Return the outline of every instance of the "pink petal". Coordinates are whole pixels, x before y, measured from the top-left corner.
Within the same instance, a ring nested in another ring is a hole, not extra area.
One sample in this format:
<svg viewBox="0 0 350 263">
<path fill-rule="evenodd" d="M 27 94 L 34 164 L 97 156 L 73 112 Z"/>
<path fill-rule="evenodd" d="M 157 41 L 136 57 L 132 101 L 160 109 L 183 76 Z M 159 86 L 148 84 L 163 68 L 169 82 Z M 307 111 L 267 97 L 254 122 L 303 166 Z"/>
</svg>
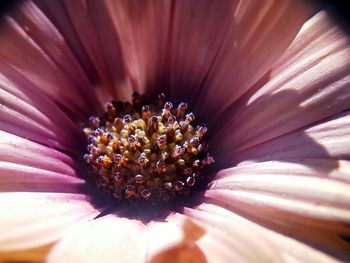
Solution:
<svg viewBox="0 0 350 263">
<path fill-rule="evenodd" d="M 168 39 L 169 22 L 171 18 L 170 9 L 171 2 L 167 1 L 161 1 L 151 2 L 143 1 L 141 4 L 140 1 L 111 1 L 105 1 L 105 8 L 114 27 L 114 33 L 117 34 L 124 60 L 124 64 L 126 72 L 130 78 L 132 89 L 143 93 L 150 89 L 154 89 L 155 81 L 161 77 L 162 69 L 164 57 L 166 53 L 166 46 Z M 124 92 L 122 96 L 131 96 Z M 95 10 L 100 4 L 93 6 Z M 109 57 L 109 53 L 106 58 L 111 62 Z M 112 45 L 111 49 L 116 49 Z M 129 93 L 133 90 L 129 89 Z"/>
<path fill-rule="evenodd" d="M 70 52 L 64 40 L 60 34 L 47 19 L 42 12 L 33 5 L 30 1 L 26 1 L 13 11 L 12 15 L 5 17 L 0 32 L 0 56 L 2 61 L 9 64 L 35 84 L 46 94 L 53 98 L 57 103 L 65 105 L 78 115 L 86 113 L 87 109 L 93 108 L 94 104 L 89 103 L 93 91 L 78 67 L 78 63 L 74 60 L 74 56 Z"/>
<path fill-rule="evenodd" d="M 288 262 L 337 262 L 331 258 L 327 255 L 313 248 L 291 238 L 287 236 L 282 235 L 267 228 L 261 226 L 245 218 L 240 216 L 233 212 L 224 208 L 210 203 L 200 205 L 197 209 L 203 211 L 208 213 L 206 214 L 215 214 L 232 220 L 232 224 L 236 224 L 237 221 L 241 225 L 250 229 L 252 233 L 258 233 L 261 235 L 274 245 L 279 251 L 283 258 L 283 261 Z M 185 210 L 185 214 L 189 215 L 199 213 L 192 210 Z"/>
<path fill-rule="evenodd" d="M 307 200 L 297 200 L 282 196 L 246 191 L 237 189 L 239 190 L 209 190 L 206 192 L 206 196 L 218 201 L 228 204 L 242 211 L 251 217 L 255 217 L 260 219 L 264 222 L 277 226 L 305 228 L 309 230 L 314 230 L 328 232 L 333 232 L 339 234 L 346 234 L 350 233 L 350 228 L 346 226 L 350 221 L 350 211 L 346 208 L 337 208 L 324 204 L 313 203 Z"/>
<path fill-rule="evenodd" d="M 340 235 L 348 235 L 350 231 L 348 224 L 350 217 L 349 210 L 328 207 L 323 205 L 314 204 L 306 202 L 293 200 L 282 197 L 278 197 L 270 195 L 236 190 L 209 190 L 206 194 L 213 202 L 230 210 L 237 212 L 247 218 L 276 231 L 297 239 L 316 247 L 322 251 L 333 254 L 337 257 L 348 257 L 347 252 L 350 248 L 349 244 Z"/>
<path fill-rule="evenodd" d="M 148 248 L 147 253 L 148 259 L 152 258 L 158 253 L 174 246 L 180 243 L 184 238 L 183 234 L 182 227 L 184 220 L 183 218 L 179 218 L 172 216 L 167 218 L 166 222 L 151 222 L 147 225 L 148 233 Z"/>
<path fill-rule="evenodd" d="M 312 176 L 350 183 L 350 177 L 348 176 L 350 165 L 350 161 L 346 160 L 318 159 L 287 159 L 278 161 L 276 160 L 257 163 L 253 162 L 245 162 L 241 163 L 237 166 L 219 171 L 215 176 L 215 178 L 223 178 L 234 173 L 245 173 L 251 175 L 257 175 L 261 174 L 272 175 L 303 176 L 311 177 Z"/>
<path fill-rule="evenodd" d="M 263 162 L 254 164 L 248 164 L 228 169 L 222 170 L 217 174 L 218 179 L 214 181 L 210 189 L 216 190 L 219 189 L 224 189 L 236 191 L 252 192 L 281 197 L 293 200 L 299 200 L 316 205 L 320 205 L 331 208 L 341 208 L 346 209 L 350 207 L 350 182 L 341 182 L 333 179 L 341 176 L 345 176 L 349 177 L 350 172 L 344 170 L 344 167 L 327 167 L 328 169 L 323 170 L 323 160 L 316 160 L 312 163 L 314 167 L 305 165 L 306 162 L 296 163 L 296 164 L 280 161 Z"/>
<path fill-rule="evenodd" d="M 0 205 L 3 210 L 0 216 L 0 251 L 4 251 L 26 249 L 37 247 L 53 242 L 60 238 L 75 224 L 93 217 L 97 215 L 98 211 L 87 201 L 87 197 L 83 195 L 73 194 L 35 193 L 23 193 L 15 192 L 13 193 L 0 193 Z"/>
<path fill-rule="evenodd" d="M 0 98 L 2 105 L 0 108 L 1 114 L 0 121 L 2 129 L 13 134 L 28 138 L 50 146 L 58 147 L 72 151 L 72 148 L 76 147 L 77 141 L 77 137 L 80 136 L 78 127 L 46 96 L 39 91 L 37 87 L 27 80 L 17 72 L 12 69 L 8 66 L 0 62 L 0 84 L 1 88 L 0 93 Z"/>
<path fill-rule="evenodd" d="M 0 161 L 0 191 L 4 192 L 5 191 L 24 191 L 37 192 L 41 191 L 50 192 L 80 192 L 80 187 L 82 187 L 85 182 L 84 180 L 72 176 L 50 171 L 44 169 L 40 169 L 29 166 L 13 163 Z"/>
<path fill-rule="evenodd" d="M 172 213 L 166 218 L 164 222 L 160 221 L 152 221 L 147 225 L 148 235 L 148 250 L 147 254 L 148 262 L 153 263 L 164 263 L 193 262 L 203 263 L 207 262 L 206 257 L 203 250 L 200 249 L 197 244 L 198 239 L 202 238 L 206 233 L 205 229 L 191 220 L 187 217 L 176 213 Z"/>
<path fill-rule="evenodd" d="M 312 127 L 301 129 L 291 133 L 241 152 L 237 152 L 233 149 L 227 154 L 232 155 L 236 161 L 252 161 L 277 160 L 314 158 L 327 159 L 349 159 L 350 155 L 348 150 L 350 147 L 350 132 L 349 128 L 350 116 L 347 112 L 339 114 Z"/>
<path fill-rule="evenodd" d="M 199 2 L 193 1 L 180 0 L 173 3 L 171 11 L 171 16 L 169 36 L 169 40 L 167 48 L 167 56 L 164 64 L 166 77 L 169 79 L 169 92 L 171 96 L 183 100 L 188 100 L 193 103 L 204 83 L 208 74 L 212 69 L 213 64 L 215 62 L 225 40 L 228 36 L 229 32 L 234 25 L 234 20 L 233 15 L 238 5 L 238 1 L 216 1 L 204 0 Z"/>
<path fill-rule="evenodd" d="M 308 7 L 300 2 L 290 1 L 259 2 L 251 1 L 241 1 L 235 12 L 227 34 L 213 62 L 210 61 L 211 67 L 206 77 L 197 100 L 196 107 L 206 118 L 214 121 L 220 113 L 226 109 L 256 83 L 271 67 L 291 43 L 302 25 L 308 17 L 310 11 Z M 208 115 L 208 111 L 214 113 Z"/>
<path fill-rule="evenodd" d="M 76 228 L 63 238 L 64 239 L 55 246 L 49 255 L 48 262 L 62 262 L 62 255 L 64 255 L 64 260 L 68 262 L 121 262 L 125 263 L 132 262 L 145 262 L 147 243 L 147 233 L 144 225 L 136 220 L 131 220 L 124 218 L 119 218 L 113 215 L 109 215 L 83 224 Z"/>
<path fill-rule="evenodd" d="M 93 25 L 89 24 L 84 24 L 82 19 L 88 19 L 89 15 L 84 13 L 84 16 L 80 17 L 80 12 L 83 12 L 84 9 L 82 5 L 81 8 L 77 9 L 74 16 L 70 17 L 68 13 L 68 8 L 65 7 L 63 1 L 50 1 L 50 2 L 38 0 L 32 1 L 37 5 L 62 35 L 76 57 L 85 73 L 87 78 L 88 78 L 92 84 L 97 84 L 100 76 L 97 75 L 97 72 L 95 67 L 98 63 L 98 61 L 92 61 L 88 54 L 87 47 L 85 51 L 84 45 L 91 43 L 91 45 L 96 45 L 97 39 L 94 35 L 86 41 L 84 39 L 82 35 L 88 34 L 92 31 Z M 81 24 L 81 28 L 75 28 L 73 23 Z M 78 3 L 78 1 L 74 1 L 74 3 Z M 96 56 L 98 58 L 102 56 Z"/>
<path fill-rule="evenodd" d="M 314 17 L 304 25 L 298 36 L 286 53 L 272 70 L 271 79 L 246 102 L 233 116 L 221 133 L 216 134 L 218 140 L 222 141 L 222 136 L 227 137 L 226 146 L 235 149 L 247 148 L 295 130 L 350 108 L 350 95 L 348 87 L 350 83 L 350 54 L 349 37 L 330 21 L 326 14 L 320 13 Z"/>
<path fill-rule="evenodd" d="M 224 217 L 220 217 L 212 213 L 208 213 L 193 209 L 185 208 L 185 214 L 198 220 L 198 223 L 203 224 L 206 230 L 206 235 L 201 239 L 199 239 L 198 244 L 202 249 L 206 256 L 209 262 L 274 262 L 279 262 L 282 260 L 280 251 L 277 250 L 276 246 L 264 237 L 261 232 L 259 232 L 247 224 L 244 224 L 236 220 L 230 220 Z"/>
<path fill-rule="evenodd" d="M 73 161 L 70 157 L 58 151 L 33 142 L 23 138 L 1 131 L 0 132 L 0 159 L 2 162 L 6 162 L 29 166 L 37 168 L 55 172 L 73 176 L 75 175 L 75 171 L 71 166 Z"/>
<path fill-rule="evenodd" d="M 115 96 L 119 87 L 113 86 L 121 84 L 124 74 L 124 70 L 122 67 L 122 61 L 121 57 L 115 66 L 110 67 L 106 50 L 106 45 L 110 46 L 114 46 L 115 50 L 109 53 L 109 55 L 117 54 L 120 56 L 119 40 L 115 39 L 115 32 L 110 30 L 112 24 L 105 12 L 104 3 L 100 2 L 100 6 L 93 7 L 93 2 L 79 1 L 63 1 L 54 5 L 45 1 L 37 1 L 37 3 L 60 30 L 65 37 L 66 41 L 70 42 L 75 46 L 79 45 L 79 47 L 74 47 L 74 50 L 79 50 L 85 52 L 82 54 L 78 54 L 80 60 L 84 60 L 86 64 L 90 67 L 88 75 L 94 85 L 98 85 L 98 92 L 105 98 Z M 95 17 L 95 13 L 101 13 L 100 17 L 102 21 L 109 21 L 100 26 L 106 26 L 103 30 L 98 29 L 100 21 Z M 107 41 L 100 39 L 100 36 L 110 37 Z M 62 15 L 66 16 L 66 20 L 62 19 Z M 62 9 L 62 12 L 57 12 L 57 10 Z"/>
</svg>

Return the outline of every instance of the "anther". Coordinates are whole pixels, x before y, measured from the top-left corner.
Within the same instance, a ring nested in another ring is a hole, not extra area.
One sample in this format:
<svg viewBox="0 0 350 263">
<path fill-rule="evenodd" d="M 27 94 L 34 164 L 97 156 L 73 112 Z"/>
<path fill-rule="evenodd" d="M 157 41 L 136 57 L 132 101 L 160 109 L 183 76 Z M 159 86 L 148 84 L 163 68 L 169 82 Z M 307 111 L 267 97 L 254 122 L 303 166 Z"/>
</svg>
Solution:
<svg viewBox="0 0 350 263">
<path fill-rule="evenodd" d="M 158 173 L 161 174 L 166 172 L 166 166 L 164 162 L 165 161 L 161 161 L 161 160 L 156 163 L 156 168 Z"/>
<path fill-rule="evenodd" d="M 103 164 L 103 156 L 98 156 L 100 157 L 96 158 L 96 160 L 95 160 L 97 165 L 98 165 L 102 166 Z"/>
<path fill-rule="evenodd" d="M 154 130 L 156 130 L 158 127 L 158 118 L 156 116 L 152 116 L 151 119 L 151 125 Z"/>
<path fill-rule="evenodd" d="M 174 124 L 175 124 L 176 120 L 175 116 L 171 115 L 168 117 L 168 124 L 170 128 L 173 128 Z"/>
<path fill-rule="evenodd" d="M 125 190 L 125 194 L 126 198 L 128 198 L 132 197 L 136 195 L 136 191 L 135 187 L 131 185 L 127 185 Z"/>
<path fill-rule="evenodd" d="M 91 163 L 93 159 L 92 155 L 88 154 L 84 154 L 84 159 L 86 163 Z"/>
<path fill-rule="evenodd" d="M 92 144 L 89 144 L 87 147 L 87 151 L 91 153 L 92 154 L 96 154 L 98 150 L 99 149 Z"/>
<path fill-rule="evenodd" d="M 131 123 L 132 119 L 130 115 L 126 115 L 123 117 L 123 121 L 126 125 L 127 124 Z"/>
<path fill-rule="evenodd" d="M 181 191 L 183 188 L 185 184 L 181 181 L 176 181 L 174 184 L 174 189 L 177 191 Z"/>
<path fill-rule="evenodd" d="M 111 102 L 107 102 L 105 105 L 106 111 L 107 111 L 109 115 L 114 115 L 116 114 L 116 110 L 112 103 Z"/>
<path fill-rule="evenodd" d="M 104 131 L 100 128 L 97 128 L 94 133 L 96 135 L 94 136 L 99 136 L 103 135 Z"/>
<path fill-rule="evenodd" d="M 191 177 L 188 177 L 186 180 L 186 184 L 188 187 L 192 187 L 195 183 L 195 178 Z"/>
<path fill-rule="evenodd" d="M 141 168 L 145 168 L 149 162 L 149 161 L 144 154 L 140 154 L 142 155 L 138 158 L 138 164 L 139 164 Z"/>
<path fill-rule="evenodd" d="M 137 142 L 137 139 L 135 135 L 130 135 L 129 139 L 128 137 L 128 142 L 130 146 L 131 147 L 132 147 L 136 146 Z"/>
<path fill-rule="evenodd" d="M 144 177 L 141 175 L 139 174 L 135 176 L 135 182 L 138 184 L 142 184 L 144 181 Z"/>
<path fill-rule="evenodd" d="M 207 127 L 205 126 L 199 125 L 201 126 L 197 126 L 197 128 L 196 135 L 200 138 L 202 138 L 207 132 Z"/>
<path fill-rule="evenodd" d="M 100 119 L 97 117 L 93 116 L 89 118 L 90 125 L 94 127 L 95 128 L 101 127 L 100 126 Z"/>
<path fill-rule="evenodd" d="M 164 105 L 162 113 L 162 117 L 163 116 L 167 119 L 171 113 L 171 108 L 172 110 L 173 106 L 171 102 L 166 102 Z"/>
<path fill-rule="evenodd" d="M 144 105 L 142 108 L 142 119 L 146 121 L 147 120 L 151 117 L 150 107 L 148 105 Z"/>
<path fill-rule="evenodd" d="M 177 119 L 179 119 L 183 117 L 187 109 L 187 104 L 185 102 L 181 102 L 178 106 L 177 111 L 177 116 L 176 114 Z"/>
<path fill-rule="evenodd" d="M 96 136 L 91 135 L 89 136 L 88 137 L 88 142 L 91 144 L 96 143 L 98 141 Z"/>
<path fill-rule="evenodd" d="M 110 168 L 110 166 L 111 166 L 113 162 L 112 161 L 109 157 L 105 155 L 105 156 L 102 157 L 102 161 L 101 159 L 99 164 L 104 167 L 106 168 Z"/>
<path fill-rule="evenodd" d="M 177 158 L 181 156 L 185 153 L 185 148 L 182 147 L 178 145 L 175 146 L 175 151 L 173 152 L 171 157 L 173 158 Z"/>
<path fill-rule="evenodd" d="M 204 159 L 202 161 L 203 165 L 209 165 L 215 162 L 214 158 L 210 156 L 209 152 Z"/>
<path fill-rule="evenodd" d="M 145 189 L 141 191 L 141 196 L 145 199 L 149 199 L 151 196 L 151 192 L 147 189 Z"/>
<path fill-rule="evenodd" d="M 189 146 L 194 147 L 196 147 L 199 143 L 200 141 L 198 137 L 194 137 L 190 139 Z"/>
<path fill-rule="evenodd" d="M 162 148 L 166 145 L 167 137 L 166 135 L 159 135 L 157 138 L 157 144 L 159 148 Z"/>
<path fill-rule="evenodd" d="M 120 154 L 115 154 L 114 158 L 113 158 L 116 163 L 118 164 L 123 160 L 123 156 Z"/>
<path fill-rule="evenodd" d="M 197 169 L 199 169 L 201 166 L 201 161 L 197 159 L 197 161 L 196 159 L 193 163 L 193 167 Z"/>
</svg>

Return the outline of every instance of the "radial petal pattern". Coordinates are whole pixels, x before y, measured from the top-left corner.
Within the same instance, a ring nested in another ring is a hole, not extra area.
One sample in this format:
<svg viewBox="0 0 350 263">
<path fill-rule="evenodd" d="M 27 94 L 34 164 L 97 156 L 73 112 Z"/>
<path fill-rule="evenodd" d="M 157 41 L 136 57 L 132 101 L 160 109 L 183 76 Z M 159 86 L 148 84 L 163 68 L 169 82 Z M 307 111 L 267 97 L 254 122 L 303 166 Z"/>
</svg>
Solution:
<svg viewBox="0 0 350 263">
<path fill-rule="evenodd" d="M 66 262 L 148 262 L 153 263 L 193 261 L 197 263 L 266 262 L 336 262 L 318 249 L 344 260 L 350 260 L 350 246 L 346 239 L 350 234 L 350 161 L 350 114 L 350 57 L 349 38 L 322 12 L 309 20 L 311 8 L 301 1 L 283 0 L 260 1 L 254 0 L 191 1 L 85 0 L 30 0 L 22 2 L 4 16 L 0 28 L 0 205 L 5 210 L 0 216 L 0 261 L 2 252 L 28 249 L 56 242 L 48 258 L 48 262 Z M 169 212 L 169 217 L 147 221 L 120 216 L 123 209 L 105 216 L 105 204 L 97 205 L 87 193 L 88 188 L 80 161 L 83 137 L 80 130 L 90 114 L 99 115 L 106 100 L 129 100 L 134 90 L 140 93 L 163 92 L 172 98 L 189 102 L 198 119 L 207 123 L 211 131 L 210 138 L 218 168 L 209 187 L 202 194 L 203 202 L 197 206 Z M 191 222 L 193 228 L 186 230 L 186 222 Z"/>
</svg>

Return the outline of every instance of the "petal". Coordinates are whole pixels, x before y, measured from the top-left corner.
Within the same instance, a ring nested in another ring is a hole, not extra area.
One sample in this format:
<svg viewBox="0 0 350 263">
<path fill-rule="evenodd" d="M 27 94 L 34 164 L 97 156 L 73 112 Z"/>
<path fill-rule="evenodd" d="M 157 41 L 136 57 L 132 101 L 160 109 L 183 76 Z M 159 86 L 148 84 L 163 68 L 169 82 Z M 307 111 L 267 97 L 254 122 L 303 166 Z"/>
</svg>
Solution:
<svg viewBox="0 0 350 263">
<path fill-rule="evenodd" d="M 295 130 L 338 113 L 350 107 L 350 93 L 348 87 L 350 83 L 350 54 L 349 37 L 330 21 L 326 14 L 319 13 L 304 25 L 298 36 L 291 46 L 277 64 L 272 68 L 270 80 L 236 111 L 221 132 L 217 134 L 217 141 L 223 137 L 228 139 L 224 144 L 229 148 L 233 147 L 237 149 L 247 148 Z"/>
<path fill-rule="evenodd" d="M 314 158 L 325 159 L 349 159 L 350 155 L 349 151 L 350 147 L 350 132 L 349 128 L 350 116 L 349 112 L 344 112 L 324 121 L 309 128 L 304 128 L 270 141 L 241 152 L 236 152 L 233 149 L 227 154 L 232 155 L 237 162 L 246 161 L 256 161 L 273 160 Z"/>
<path fill-rule="evenodd" d="M 57 30 L 39 9 L 29 1 L 25 1 L 12 11 L 10 16 L 6 16 L 2 24 L 0 32 L 0 56 L 2 61 L 9 64 L 31 81 L 43 92 L 48 95 L 59 104 L 64 105 L 79 116 L 86 114 L 88 109 L 94 109 L 94 104 L 89 103 L 93 94 L 93 90 L 86 80 L 63 38 Z"/>
<path fill-rule="evenodd" d="M 347 183 L 334 180 L 333 178 L 346 177 L 349 179 L 350 171 L 346 171 L 342 166 L 338 171 L 337 167 L 328 166 L 326 170 L 322 160 L 314 160 L 313 162 L 306 161 L 298 163 L 293 163 L 278 161 L 263 162 L 254 164 L 249 164 L 219 171 L 214 182 L 210 189 L 222 189 L 243 191 L 274 195 L 278 196 L 330 207 L 346 208 L 350 208 L 350 180 Z M 304 165 L 312 163 L 315 167 Z"/>
<path fill-rule="evenodd" d="M 38 89 L 34 84 L 30 82 L 20 74 L 7 65 L 0 63 L 0 99 L 2 103 L 0 110 L 1 112 L 0 123 L 4 124 L 0 127 L 8 132 L 22 136 L 47 145 L 63 148 L 72 151 L 78 142 L 77 138 L 80 136 L 79 129 L 56 104 L 41 92 Z"/>
<path fill-rule="evenodd" d="M 202 248 L 207 258 L 208 262 L 255 262 L 259 261 L 264 262 L 282 262 L 281 254 L 272 243 L 265 239 L 263 235 L 247 224 L 244 224 L 236 220 L 230 220 L 224 217 L 219 217 L 213 213 L 209 213 L 193 209 L 185 208 L 185 214 L 198 220 L 198 223 L 203 224 L 206 230 L 206 235 L 198 241 L 198 245 Z"/>
<path fill-rule="evenodd" d="M 42 246 L 38 248 L 36 248 L 23 250 L 19 251 L 1 252 L 0 253 L 0 261 L 5 262 L 44 262 L 49 250 L 50 250 L 52 246 L 51 244 L 49 245 Z"/>
<path fill-rule="evenodd" d="M 241 163 L 237 166 L 219 171 L 215 176 L 215 178 L 223 178 L 232 174 L 233 173 L 246 173 L 252 175 L 266 174 L 273 175 L 302 176 L 311 176 L 340 181 L 348 183 L 350 182 L 349 171 L 350 165 L 350 161 L 346 160 L 318 159 L 285 159 L 287 160 L 259 162 L 245 162 Z"/>
<path fill-rule="evenodd" d="M 51 148 L 49 148 L 20 137 L 1 131 L 0 132 L 0 144 L 1 148 L 0 155 L 0 161 L 24 165 L 68 175 L 75 176 L 75 172 L 71 166 L 73 164 L 73 160 L 65 154 Z"/>
<path fill-rule="evenodd" d="M 171 96 L 182 100 L 186 99 L 193 103 L 213 66 L 225 40 L 234 26 L 233 15 L 236 10 L 239 1 L 216 1 L 204 0 L 199 2 L 193 1 L 180 0 L 173 3 L 171 11 L 171 18 L 169 30 L 169 40 L 167 48 L 167 53 L 165 69 L 165 75 L 168 79 L 169 91 L 168 91 Z"/>
<path fill-rule="evenodd" d="M 192 221 L 185 217 L 176 215 L 172 215 L 167 218 L 168 222 L 152 222 L 148 227 L 149 245 L 147 254 L 149 263 L 179 263 L 183 262 L 194 263 L 205 263 L 207 261 L 203 252 L 197 245 L 195 241 L 205 233 L 203 228 L 200 227 Z"/>
<path fill-rule="evenodd" d="M 205 195 L 218 204 L 230 210 L 237 212 L 247 218 L 276 231 L 310 244 L 322 250 L 340 257 L 346 255 L 346 251 L 350 248 L 349 244 L 343 239 L 341 235 L 349 235 L 349 230 L 348 223 L 350 219 L 349 209 L 334 208 L 324 205 L 313 204 L 309 202 L 289 199 L 282 196 L 280 197 L 267 194 L 236 190 L 208 190 Z"/>
<path fill-rule="evenodd" d="M 9 162 L 4 162 L 0 161 L 0 192 L 9 191 L 24 191 L 37 192 L 41 191 L 48 192 L 80 192 L 81 187 L 83 187 L 85 181 L 79 178 L 68 175 L 63 174 L 33 167 Z"/>
<path fill-rule="evenodd" d="M 151 222 L 147 225 L 148 231 L 148 251 L 147 256 L 148 254 L 148 260 L 154 258 L 159 252 L 164 251 L 181 243 L 184 237 L 183 234 L 182 227 L 184 219 L 172 216 L 171 216 L 166 219 L 166 222 Z"/>
<path fill-rule="evenodd" d="M 15 192 L 11 193 L 0 193 L 0 203 L 3 211 L 0 216 L 0 251 L 16 250 L 32 248 L 53 242 L 62 237 L 69 228 L 75 224 L 89 218 L 93 218 L 98 212 L 87 200 L 86 195 L 70 194 L 44 193 L 26 193 Z"/>
<path fill-rule="evenodd" d="M 223 217 L 230 218 L 235 223 L 237 222 L 242 225 L 250 229 L 252 233 L 258 233 L 261 235 L 274 245 L 279 251 L 282 256 L 284 261 L 287 262 L 336 262 L 334 259 L 319 251 L 313 248 L 291 238 L 280 234 L 253 222 L 227 209 L 217 205 L 211 203 L 208 199 L 204 204 L 200 205 L 197 209 L 203 211 L 208 213 L 206 214 L 215 214 Z M 194 212 L 191 210 L 186 210 L 185 213 L 189 215 Z"/>
<path fill-rule="evenodd" d="M 228 32 L 213 62 L 209 61 L 211 67 L 201 88 L 199 96 L 196 93 L 196 107 L 202 116 L 206 116 L 207 122 L 216 121 L 219 114 L 222 112 L 253 86 L 271 67 L 292 42 L 299 30 L 310 14 L 309 8 L 305 3 L 292 1 L 273 1 L 267 2 L 245 1 L 241 1 L 233 15 Z M 209 115 L 208 112 L 214 113 Z"/>
<path fill-rule="evenodd" d="M 80 63 L 80 65 L 85 72 L 86 76 L 92 84 L 97 84 L 99 80 L 99 77 L 97 73 L 96 68 L 97 61 L 91 61 L 95 57 L 90 57 L 88 53 L 88 48 L 85 49 L 85 45 L 88 41 L 92 45 L 99 41 L 97 39 L 94 35 L 86 42 L 82 36 L 82 35 L 90 33 L 94 28 L 92 24 L 85 24 L 81 21 L 84 19 L 89 19 L 89 14 L 85 13 L 82 17 L 79 13 L 84 11 L 83 5 L 79 8 L 75 10 L 75 16 L 70 17 L 68 13 L 68 8 L 65 6 L 63 1 L 50 1 L 50 2 L 39 0 L 34 0 L 35 5 L 39 8 L 62 35 L 65 40 L 75 56 Z M 74 23 L 77 23 L 81 25 L 81 28 L 75 28 Z M 75 4 L 80 1 L 74 1 Z"/>
<path fill-rule="evenodd" d="M 255 216 L 262 217 L 266 220 L 270 220 L 273 222 L 283 224 L 289 224 L 304 225 L 305 227 L 337 232 L 340 234 L 346 234 L 350 233 L 350 228 L 344 225 L 350 222 L 350 211 L 345 208 L 334 208 L 325 204 L 313 203 L 307 200 L 297 200 L 282 196 L 241 190 L 211 190 L 206 193 L 206 196 L 229 203 L 246 212 L 252 213 Z"/>
<path fill-rule="evenodd" d="M 201 239 L 206 233 L 205 229 L 191 220 L 187 217 L 177 213 L 172 213 L 163 221 L 152 221 L 147 225 L 149 241 L 148 242 L 148 249 L 147 256 L 150 263 L 180 263 L 184 262 L 193 263 L 203 263 L 207 262 L 204 252 L 197 244 L 198 239 Z"/>
<path fill-rule="evenodd" d="M 160 80 L 165 61 L 165 57 L 167 50 L 169 25 L 171 18 L 170 8 L 172 4 L 170 1 L 157 1 L 153 2 L 143 1 L 141 4 L 140 1 L 118 1 L 108 0 L 104 3 L 119 39 L 122 52 L 124 59 L 125 67 L 130 78 L 133 89 L 143 93 L 154 89 Z M 130 95 L 126 99 L 130 99 Z"/>
<path fill-rule="evenodd" d="M 116 261 L 125 263 L 132 262 L 144 262 L 146 254 L 147 239 L 145 226 L 141 223 L 135 220 L 131 220 L 124 218 L 119 218 L 113 215 L 109 215 L 104 217 L 85 223 L 74 229 L 60 242 L 56 245 L 50 253 L 48 258 L 48 262 L 62 262 L 62 254 L 66 262 L 116 262 Z"/>
</svg>

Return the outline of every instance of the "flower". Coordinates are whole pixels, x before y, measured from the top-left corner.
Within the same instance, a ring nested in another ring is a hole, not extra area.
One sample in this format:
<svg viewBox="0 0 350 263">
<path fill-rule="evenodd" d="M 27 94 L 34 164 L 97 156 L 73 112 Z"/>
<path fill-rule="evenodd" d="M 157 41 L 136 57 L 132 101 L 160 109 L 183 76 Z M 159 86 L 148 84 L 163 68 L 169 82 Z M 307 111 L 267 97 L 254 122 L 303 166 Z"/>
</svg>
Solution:
<svg viewBox="0 0 350 263">
<path fill-rule="evenodd" d="M 350 48 L 347 36 L 322 11 L 308 20 L 311 14 L 310 8 L 297 1 L 125 1 L 23 1 L 3 18 L 0 31 L 0 146 L 0 205 L 3 210 L 0 216 L 0 259 L 38 259 L 35 254 L 49 249 L 48 262 L 171 262 L 189 262 L 292 261 L 331 262 L 337 259 L 349 260 L 350 187 L 349 182 L 350 153 L 349 114 Z M 106 210 L 106 203 L 96 201 L 85 183 L 86 178 L 80 158 L 85 146 L 80 127 L 90 115 L 101 111 L 103 103 L 113 99 L 128 100 L 134 91 L 141 93 L 164 92 L 174 99 L 187 99 L 199 119 L 205 121 L 209 128 L 208 140 L 216 160 L 212 181 L 201 193 L 201 203 L 185 203 L 182 210 L 170 211 L 162 221 L 155 218 L 146 222 L 124 214 L 130 210 L 125 206 L 116 211 Z"/>
</svg>

